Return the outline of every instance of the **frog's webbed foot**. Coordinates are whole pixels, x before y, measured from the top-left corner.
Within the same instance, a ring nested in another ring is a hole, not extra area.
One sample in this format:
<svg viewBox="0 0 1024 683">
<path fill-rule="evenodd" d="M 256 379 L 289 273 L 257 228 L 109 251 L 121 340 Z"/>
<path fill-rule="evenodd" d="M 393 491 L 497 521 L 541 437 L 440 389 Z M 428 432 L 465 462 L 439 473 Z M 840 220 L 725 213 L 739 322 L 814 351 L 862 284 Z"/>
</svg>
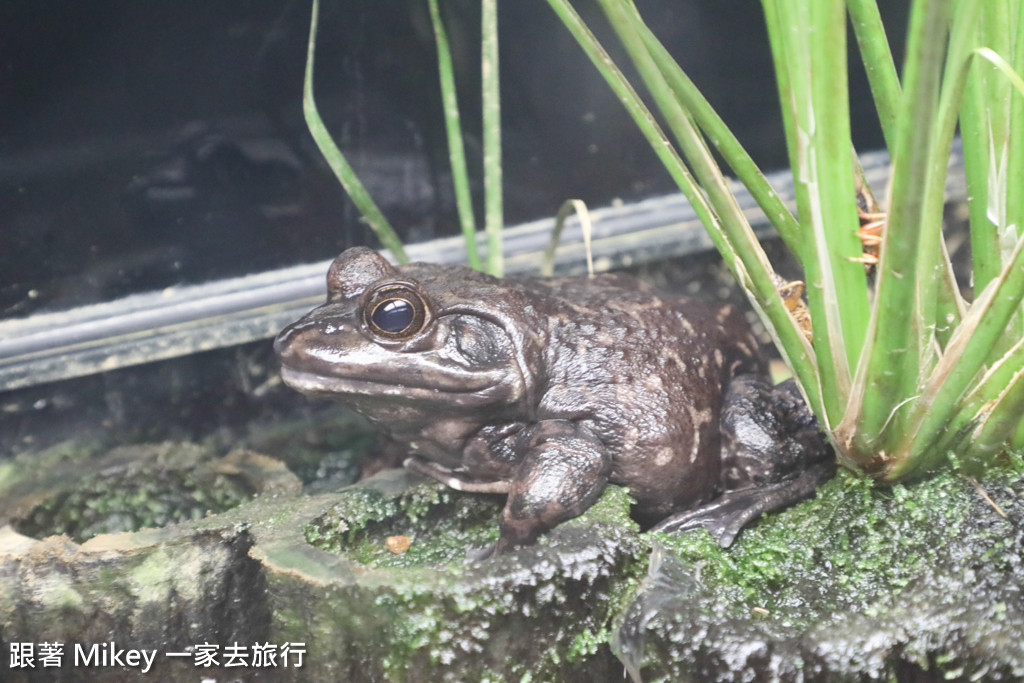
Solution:
<svg viewBox="0 0 1024 683">
<path fill-rule="evenodd" d="M 727 492 L 704 506 L 669 517 L 653 527 L 651 531 L 674 532 L 705 527 L 722 548 L 730 546 L 743 527 L 764 513 L 785 507 L 811 497 L 818 486 L 833 476 L 836 466 L 831 461 L 817 463 L 790 479 L 771 484 Z"/>
<path fill-rule="evenodd" d="M 520 445 L 525 452 L 510 480 L 482 481 L 467 474 L 418 457 L 407 458 L 404 466 L 461 491 L 509 494 L 502 515 L 498 540 L 488 548 L 468 550 L 467 556 L 478 561 L 534 542 L 538 536 L 562 522 L 579 515 L 592 505 L 604 489 L 611 467 L 611 460 L 602 443 L 587 427 L 565 420 L 546 420 L 538 423 L 525 432 Z"/>
<path fill-rule="evenodd" d="M 721 454 L 722 488 L 725 492 L 742 490 L 752 487 L 762 487 L 789 480 L 818 462 L 833 461 L 833 452 L 815 417 L 806 404 L 793 379 L 773 387 L 766 379 L 757 375 L 742 375 L 733 379 L 726 391 L 720 425 L 722 440 Z"/>
<path fill-rule="evenodd" d="M 499 539 L 486 548 L 472 548 L 467 551 L 467 558 L 479 561 L 534 542 L 539 536 L 563 521 L 578 516 L 592 505 L 604 489 L 610 468 L 610 458 L 598 439 L 586 428 L 565 420 L 549 420 L 538 423 L 526 436 L 528 448 L 511 482 L 506 483 L 508 498 L 502 514 Z M 412 468 L 420 472 L 424 462 L 412 464 Z"/>
<path fill-rule="evenodd" d="M 775 387 L 759 375 L 740 375 L 732 381 L 726 392 L 721 422 L 722 442 L 722 494 L 704 506 L 672 516 L 653 528 L 660 531 L 679 531 L 702 527 L 708 529 L 722 547 L 729 546 L 743 527 L 763 513 L 779 509 L 811 497 L 818 486 L 834 474 L 835 466 L 831 448 L 794 382 L 789 380 Z"/>
</svg>

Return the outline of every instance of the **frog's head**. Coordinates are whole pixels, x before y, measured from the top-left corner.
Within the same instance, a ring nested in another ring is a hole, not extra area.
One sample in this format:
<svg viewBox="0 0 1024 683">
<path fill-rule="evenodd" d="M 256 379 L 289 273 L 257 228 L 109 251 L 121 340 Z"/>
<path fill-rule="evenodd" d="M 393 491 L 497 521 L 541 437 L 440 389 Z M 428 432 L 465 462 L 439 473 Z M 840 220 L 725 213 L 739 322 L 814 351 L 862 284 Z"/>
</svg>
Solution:
<svg viewBox="0 0 1024 683">
<path fill-rule="evenodd" d="M 521 294 L 504 286 L 501 281 L 463 267 L 420 264 L 394 267 L 372 249 L 357 246 L 342 253 L 328 269 L 328 301 L 281 331 L 273 344 L 282 364 L 282 377 L 287 384 L 304 393 L 343 400 L 373 418 L 375 412 L 386 412 L 392 403 L 419 410 L 456 411 L 529 405 L 533 382 L 529 358 L 534 358 L 541 343 L 524 323 L 526 306 Z"/>
</svg>

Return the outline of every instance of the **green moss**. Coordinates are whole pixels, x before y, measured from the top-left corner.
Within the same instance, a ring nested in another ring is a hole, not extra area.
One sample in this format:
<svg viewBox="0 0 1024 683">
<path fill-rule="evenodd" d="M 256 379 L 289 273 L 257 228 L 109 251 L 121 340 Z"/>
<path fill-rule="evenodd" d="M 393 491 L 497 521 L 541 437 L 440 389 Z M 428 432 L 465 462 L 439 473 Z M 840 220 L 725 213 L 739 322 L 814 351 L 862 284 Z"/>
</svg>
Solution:
<svg viewBox="0 0 1024 683">
<path fill-rule="evenodd" d="M 458 492 L 435 482 L 424 482 L 409 488 L 396 498 L 372 489 L 356 487 L 342 493 L 342 500 L 328 513 L 306 527 L 306 540 L 314 546 L 332 553 L 344 553 L 362 564 L 378 568 L 393 567 L 437 566 L 464 558 L 469 550 L 486 548 L 497 540 L 499 519 L 504 500 L 501 496 Z M 604 495 L 581 517 L 566 523 L 570 525 L 602 524 L 636 533 L 640 527 L 629 517 L 630 498 L 625 488 L 610 485 Z M 407 551 L 396 553 L 387 548 L 387 538 L 402 536 L 411 542 Z"/>
<path fill-rule="evenodd" d="M 309 543 L 328 552 L 341 553 L 362 564 L 374 567 L 411 567 L 443 564 L 465 557 L 468 549 L 485 547 L 496 540 L 498 516 L 502 505 L 501 497 L 454 492 L 434 482 L 426 482 L 411 487 L 398 497 L 392 497 L 373 489 L 358 487 L 342 492 L 340 501 L 327 513 L 305 528 L 306 539 Z M 387 538 L 402 536 L 409 538 L 409 549 L 399 554 L 388 549 Z"/>
<path fill-rule="evenodd" d="M 102 451 L 102 445 L 98 442 L 79 443 L 73 439 L 56 444 L 37 453 L 32 451 L 19 454 L 14 458 L 0 463 L 0 500 L 9 500 L 26 494 L 38 487 L 49 485 L 54 478 L 70 483 L 77 480 L 81 472 L 81 464 Z"/>
<path fill-rule="evenodd" d="M 83 608 L 86 604 L 86 600 L 79 589 L 71 581 L 51 581 L 46 586 L 48 604 L 58 609 L 79 610 Z"/>
<path fill-rule="evenodd" d="M 39 504 L 28 517 L 18 524 L 19 531 L 27 535 L 41 537 L 53 534 L 64 534 L 80 542 L 100 533 L 135 530 L 202 518 L 209 512 L 219 512 L 231 508 L 249 497 L 248 490 L 230 478 L 220 476 L 200 481 L 190 471 L 152 469 L 113 477 L 94 475 L 82 479 L 74 490 L 66 491 Z"/>
<path fill-rule="evenodd" d="M 496 539 L 503 497 L 462 493 L 428 482 L 389 492 L 387 486 L 361 485 L 336 494 L 339 500 L 304 531 L 306 540 L 355 564 L 354 584 L 318 592 L 315 601 L 288 592 L 293 580 L 291 573 L 279 575 L 271 591 L 290 609 L 314 609 L 285 619 L 277 609 L 278 626 L 304 631 L 313 642 L 339 644 L 336 661 L 351 665 L 353 652 L 374 663 L 368 666 L 386 680 L 551 680 L 609 665 L 619 671 L 606 645 L 614 615 L 627 605 L 647 567 L 646 547 L 628 516 L 630 500 L 624 489 L 612 486 L 587 514 L 556 528 L 535 545 L 482 562 L 466 558 L 466 549 L 486 547 Z M 393 554 L 384 549 L 384 538 L 395 535 L 409 535 L 413 545 L 403 554 Z M 341 680 L 355 671 L 344 667 L 323 672 Z M 323 625 L 323 632 L 309 634 L 310 623 Z"/>
<path fill-rule="evenodd" d="M 827 610 L 865 611 L 880 596 L 897 592 L 928 567 L 945 559 L 947 544 L 961 536 L 976 495 L 966 477 L 947 471 L 921 482 L 883 487 L 844 471 L 818 490 L 816 498 L 776 515 L 770 515 L 742 533 L 734 547 L 722 550 L 704 530 L 677 535 L 658 534 L 659 541 L 698 571 L 700 580 L 719 594 L 722 601 L 734 603 L 738 614 L 756 608 L 783 615 L 794 626 L 811 624 Z M 996 489 L 1018 478 L 1018 470 L 1006 469 L 989 474 L 988 485 Z M 988 540 L 985 561 L 995 561 L 1000 554 L 1001 538 L 996 532 Z"/>
<path fill-rule="evenodd" d="M 98 534 L 162 527 L 169 524 L 199 520 L 210 514 L 229 510 L 258 492 L 285 493 L 298 489 L 299 483 L 277 461 L 245 451 L 237 451 L 222 457 L 197 444 L 167 442 L 121 447 L 106 451 L 93 447 L 77 448 L 68 444 L 62 444 L 40 453 L 28 463 L 20 455 L 7 470 L 7 479 L 0 489 L 0 522 L 10 522 L 19 533 L 39 538 L 63 533 L 79 543 Z"/>
<path fill-rule="evenodd" d="M 629 495 L 628 489 L 621 486 L 609 485 L 595 504 L 578 518 L 579 522 L 571 520 L 566 524 L 578 523 L 583 524 L 604 524 L 638 533 L 640 526 L 630 517 L 630 510 L 635 501 Z"/>
<path fill-rule="evenodd" d="M 454 492 L 435 482 L 426 482 L 411 487 L 396 498 L 369 489 L 355 488 L 342 494 L 342 500 L 326 515 L 307 527 L 306 538 L 313 545 L 330 552 L 343 553 L 362 564 L 375 567 L 409 567 L 444 564 L 465 557 L 468 549 L 485 547 L 496 540 L 498 518 L 502 503 L 501 497 Z M 409 550 L 397 553 L 387 549 L 387 538 L 401 536 L 410 540 Z"/>
</svg>

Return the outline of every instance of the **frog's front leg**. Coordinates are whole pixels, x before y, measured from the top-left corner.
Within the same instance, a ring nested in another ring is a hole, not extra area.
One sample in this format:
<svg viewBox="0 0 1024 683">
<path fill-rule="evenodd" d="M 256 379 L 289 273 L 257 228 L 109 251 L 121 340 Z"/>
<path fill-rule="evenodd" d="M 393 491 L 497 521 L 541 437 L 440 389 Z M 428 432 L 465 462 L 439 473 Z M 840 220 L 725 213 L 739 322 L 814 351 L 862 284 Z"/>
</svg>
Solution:
<svg viewBox="0 0 1024 683">
<path fill-rule="evenodd" d="M 526 430 L 517 446 L 522 455 L 511 481 L 508 498 L 502 514 L 499 539 L 491 551 L 498 553 L 532 542 L 541 534 L 564 521 L 580 515 L 594 503 L 603 491 L 611 470 L 611 457 L 601 442 L 586 426 L 565 420 L 548 420 L 539 423 Z"/>
<path fill-rule="evenodd" d="M 764 378 L 756 375 L 743 375 L 734 379 L 727 389 L 721 421 L 722 445 L 722 495 L 704 506 L 670 517 L 653 528 L 660 531 L 677 531 L 701 527 L 706 528 L 724 548 L 729 546 L 743 527 L 763 513 L 782 508 L 812 496 L 817 487 L 833 476 L 835 469 L 833 453 L 813 414 L 807 406 L 794 381 L 790 380 L 774 387 Z"/>
</svg>

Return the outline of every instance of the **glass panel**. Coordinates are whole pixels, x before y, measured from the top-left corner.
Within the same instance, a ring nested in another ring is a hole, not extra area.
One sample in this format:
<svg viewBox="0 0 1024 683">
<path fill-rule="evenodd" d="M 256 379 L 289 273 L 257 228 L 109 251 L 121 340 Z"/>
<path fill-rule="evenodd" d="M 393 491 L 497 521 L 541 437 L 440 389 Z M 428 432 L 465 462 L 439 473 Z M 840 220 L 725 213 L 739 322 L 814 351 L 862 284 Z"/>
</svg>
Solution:
<svg viewBox="0 0 1024 683">
<path fill-rule="evenodd" d="M 301 90 L 309 17 L 308 3 L 184 2 L 155 5 L 125 2 L 3 3 L 0 16 L 6 37 L 0 53 L 0 207 L 0 319 L 116 299 L 132 293 L 213 280 L 329 258 L 350 244 L 374 243 L 313 146 L 301 116 Z M 322 13 L 317 66 L 317 92 L 321 113 L 386 214 L 410 242 L 454 233 L 456 226 L 441 119 L 433 39 L 425 3 L 350 2 L 327 3 Z M 507 224 L 551 215 L 567 197 L 580 197 L 593 207 L 670 190 L 668 179 L 588 62 L 545 5 L 515 2 L 501 4 Z M 713 15 L 698 2 L 687 8 L 671 2 L 650 7 L 651 21 L 730 121 L 736 121 L 755 155 L 771 167 L 782 163 L 774 90 L 759 10 L 755 3 L 735 3 Z M 444 3 L 456 61 L 471 168 L 479 163 L 477 3 Z"/>
</svg>

